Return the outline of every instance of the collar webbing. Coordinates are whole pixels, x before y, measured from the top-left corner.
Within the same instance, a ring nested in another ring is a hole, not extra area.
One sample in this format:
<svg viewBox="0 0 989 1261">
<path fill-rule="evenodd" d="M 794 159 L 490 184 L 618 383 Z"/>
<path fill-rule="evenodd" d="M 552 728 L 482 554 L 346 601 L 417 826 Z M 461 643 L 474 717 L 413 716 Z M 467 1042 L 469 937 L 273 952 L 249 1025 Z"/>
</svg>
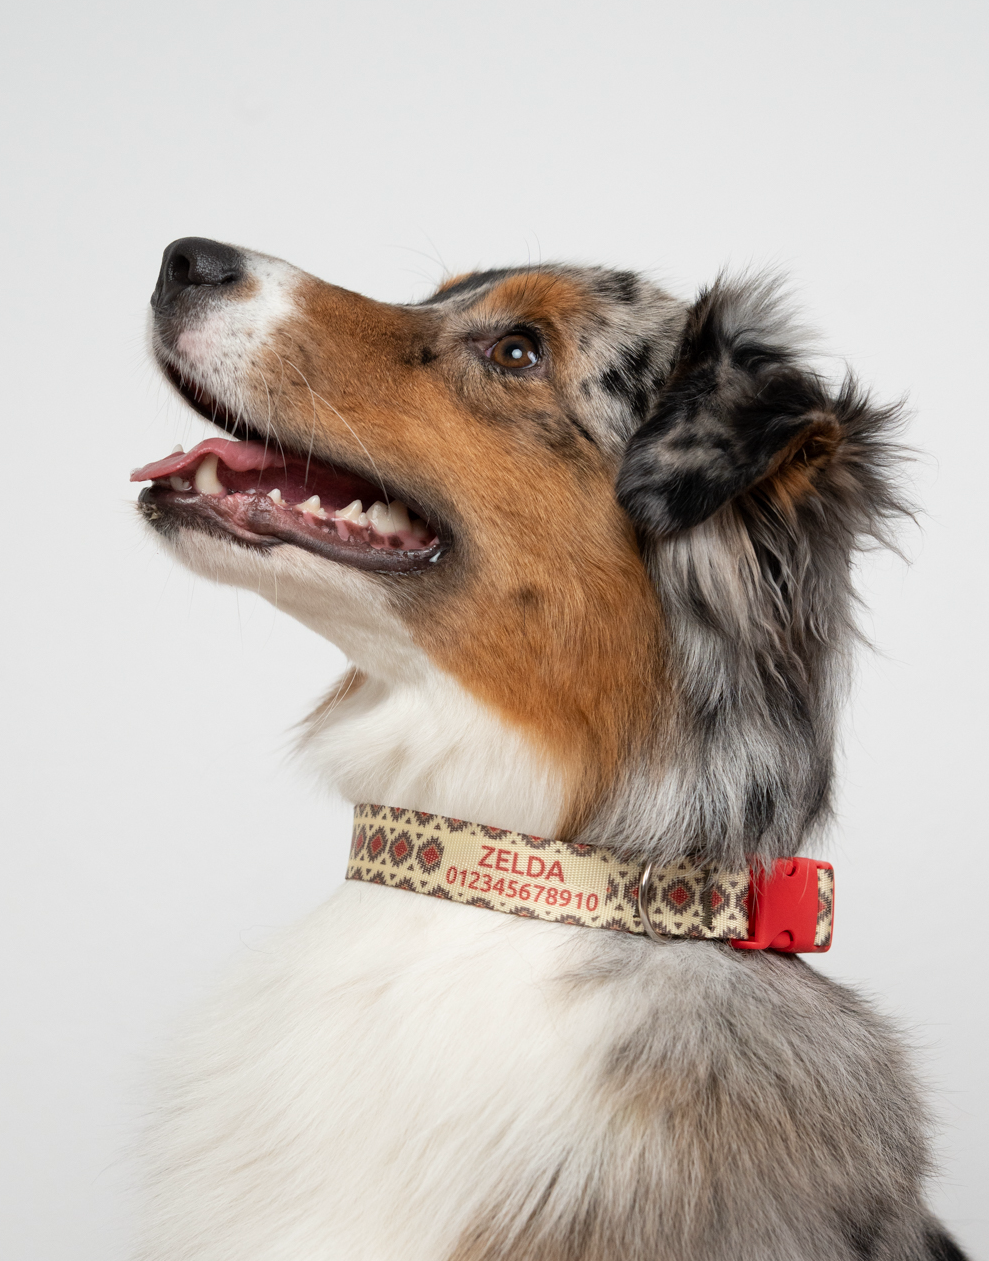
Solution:
<svg viewBox="0 0 989 1261">
<path fill-rule="evenodd" d="M 643 864 L 618 858 L 609 848 L 555 841 L 422 812 L 368 804 L 356 805 L 347 879 L 374 883 L 525 917 L 644 935 L 639 912 L 640 896 L 653 931 L 645 935 L 732 941 L 749 948 L 773 948 L 790 952 L 827 950 L 830 944 L 833 912 L 833 873 L 829 864 L 806 859 L 781 860 L 771 872 L 727 871 L 681 862 L 643 872 Z"/>
</svg>

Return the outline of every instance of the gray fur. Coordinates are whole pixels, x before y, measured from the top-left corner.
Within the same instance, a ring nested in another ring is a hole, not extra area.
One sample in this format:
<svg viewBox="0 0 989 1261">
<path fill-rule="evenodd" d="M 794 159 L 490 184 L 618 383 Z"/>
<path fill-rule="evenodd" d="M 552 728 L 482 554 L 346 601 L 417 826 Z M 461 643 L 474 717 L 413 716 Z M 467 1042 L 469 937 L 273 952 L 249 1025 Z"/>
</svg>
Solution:
<svg viewBox="0 0 989 1261">
<path fill-rule="evenodd" d="M 799 960 L 776 955 L 744 956 L 718 944 L 672 943 L 662 947 L 625 939 L 602 942 L 595 966 L 570 979 L 576 1002 L 589 988 L 606 987 L 627 1019 L 615 1036 L 594 1098 L 583 1103 L 606 1114 L 593 1152 L 577 1143 L 505 1203 L 496 1198 L 489 1217 L 466 1235 L 451 1261 L 614 1261 L 683 1261 L 931 1261 L 940 1235 L 917 1191 L 928 1170 L 928 1133 L 903 1045 L 894 1031 L 852 992 L 821 977 Z"/>
<path fill-rule="evenodd" d="M 774 284 L 718 281 L 691 309 L 680 357 L 651 418 L 631 438 L 619 476 L 618 496 L 639 529 L 642 551 L 658 590 L 666 622 L 675 712 L 658 715 L 656 732 L 665 734 L 630 772 L 583 840 L 620 836 L 626 848 L 667 860 L 689 853 L 730 866 L 795 853 L 829 816 L 836 715 L 849 675 L 849 651 L 857 636 L 851 562 L 854 551 L 872 541 L 889 542 L 889 526 L 907 507 L 896 484 L 898 408 L 877 407 L 849 380 L 832 390 L 801 361 L 799 332 L 788 338 L 786 316 Z M 765 478 L 782 450 L 804 438 L 828 444 L 809 492 L 792 503 Z"/>
</svg>

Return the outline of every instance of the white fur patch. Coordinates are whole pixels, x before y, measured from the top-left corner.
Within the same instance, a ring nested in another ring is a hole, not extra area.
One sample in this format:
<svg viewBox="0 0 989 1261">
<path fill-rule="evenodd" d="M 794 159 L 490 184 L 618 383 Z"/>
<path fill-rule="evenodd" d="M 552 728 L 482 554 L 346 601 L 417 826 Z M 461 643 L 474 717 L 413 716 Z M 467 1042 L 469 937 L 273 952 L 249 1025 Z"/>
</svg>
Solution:
<svg viewBox="0 0 989 1261">
<path fill-rule="evenodd" d="M 156 335 L 152 316 L 151 341 L 156 356 L 178 370 L 187 381 L 203 389 L 209 396 L 221 400 L 233 415 L 250 416 L 255 427 L 263 429 L 271 418 L 250 405 L 249 400 L 263 394 L 267 383 L 256 381 L 257 361 L 274 331 L 295 313 L 294 291 L 299 280 L 306 274 L 280 260 L 247 251 L 241 251 L 246 273 L 253 282 L 249 297 L 224 297 L 208 303 L 180 332 L 173 350 L 164 345 Z"/>
<path fill-rule="evenodd" d="M 439 670 L 435 670 L 423 653 L 414 674 L 404 683 L 394 684 L 371 678 L 351 697 L 341 698 L 309 743 L 308 753 L 324 779 L 350 801 L 371 801 L 460 818 L 541 836 L 553 835 L 562 811 L 562 788 L 535 749 Z"/>
<path fill-rule="evenodd" d="M 515 1191 L 523 1168 L 543 1179 L 573 1138 L 601 1124 L 593 1089 L 610 1042 L 601 1035 L 620 1016 L 614 989 L 591 987 L 575 999 L 568 974 L 586 969 L 598 935 L 564 926 L 532 922 L 378 887 L 349 882 L 317 913 L 244 963 L 240 977 L 181 1042 L 167 1081 L 167 1098 L 149 1149 L 156 1191 L 141 1261 L 431 1261 L 448 1255 L 460 1233 L 490 1209 L 494 1188 Z"/>
</svg>

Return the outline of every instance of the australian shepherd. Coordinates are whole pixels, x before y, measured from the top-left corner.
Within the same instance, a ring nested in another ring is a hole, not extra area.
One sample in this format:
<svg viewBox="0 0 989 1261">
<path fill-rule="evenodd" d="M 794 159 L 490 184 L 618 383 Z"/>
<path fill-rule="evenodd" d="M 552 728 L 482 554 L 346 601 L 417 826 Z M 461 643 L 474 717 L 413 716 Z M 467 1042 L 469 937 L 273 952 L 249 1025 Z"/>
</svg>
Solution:
<svg viewBox="0 0 989 1261">
<path fill-rule="evenodd" d="M 146 1146 L 149 1189 L 140 1261 L 945 1261 L 962 1256 L 926 1207 L 930 1124 L 900 1039 L 868 1004 L 794 954 L 827 947 L 831 921 L 797 941 L 788 919 L 752 937 L 758 890 L 795 871 L 829 819 L 835 728 L 856 634 L 851 568 L 856 548 L 887 538 L 904 505 L 897 484 L 896 408 L 876 406 L 850 379 L 835 387 L 817 372 L 774 281 L 723 276 L 687 303 L 634 272 L 549 264 L 455 276 L 419 304 L 387 305 L 324 282 L 274 258 L 196 237 L 169 245 L 152 299 L 152 351 L 167 380 L 219 434 L 138 471 L 140 514 L 182 562 L 208 579 L 255 590 L 340 647 L 352 665 L 307 720 L 302 746 L 317 772 L 358 808 L 349 878 L 318 911 L 250 957 L 176 1041 Z"/>
</svg>

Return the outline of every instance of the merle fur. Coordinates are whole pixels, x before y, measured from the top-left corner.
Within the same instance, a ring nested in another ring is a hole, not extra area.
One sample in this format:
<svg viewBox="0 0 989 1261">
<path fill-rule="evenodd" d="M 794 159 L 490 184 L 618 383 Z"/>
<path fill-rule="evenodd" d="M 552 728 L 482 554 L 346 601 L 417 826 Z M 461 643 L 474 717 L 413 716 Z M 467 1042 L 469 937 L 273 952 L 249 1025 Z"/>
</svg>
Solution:
<svg viewBox="0 0 989 1261">
<path fill-rule="evenodd" d="M 795 853 L 830 812 L 836 713 L 849 672 L 848 650 L 856 636 L 851 566 L 854 551 L 873 541 L 889 543 L 892 522 L 909 510 L 897 483 L 901 408 L 876 406 L 851 378 L 833 388 L 808 366 L 798 333 L 773 282 L 720 279 L 700 296 L 689 312 L 676 363 L 648 418 L 629 439 L 617 482 L 618 499 L 633 521 L 666 618 L 671 694 L 656 726 L 667 733 L 665 748 L 646 755 L 591 826 L 587 839 L 624 838 L 625 848 L 669 861 L 689 853 L 728 866 Z M 788 495 L 784 478 L 791 464 L 806 472 L 806 493 Z"/>
<path fill-rule="evenodd" d="M 949 1235 L 939 1229 L 931 1229 L 927 1236 L 927 1243 L 929 1255 L 932 1261 L 966 1261 L 965 1255 Z"/>
</svg>

